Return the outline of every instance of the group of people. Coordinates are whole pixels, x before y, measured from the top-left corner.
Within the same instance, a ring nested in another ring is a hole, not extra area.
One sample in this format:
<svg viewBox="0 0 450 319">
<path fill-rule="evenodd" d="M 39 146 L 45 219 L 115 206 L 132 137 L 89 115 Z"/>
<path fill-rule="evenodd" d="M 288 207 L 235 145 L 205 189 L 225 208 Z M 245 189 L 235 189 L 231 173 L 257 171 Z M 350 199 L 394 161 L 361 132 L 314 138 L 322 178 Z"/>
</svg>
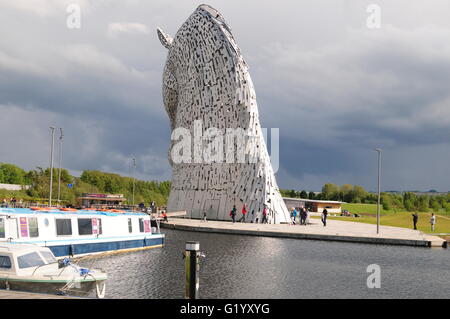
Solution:
<svg viewBox="0 0 450 319">
<path fill-rule="evenodd" d="M 158 207 L 157 209 L 155 201 L 151 201 L 150 205 L 147 208 L 143 202 L 142 202 L 138 205 L 139 209 L 146 213 L 150 214 L 155 213 L 157 213 Z"/>
<path fill-rule="evenodd" d="M 412 215 L 413 219 L 413 226 L 414 230 L 417 230 L 417 225 L 419 217 L 417 213 L 415 211 Z M 430 222 L 431 226 L 431 230 L 434 231 L 436 222 L 436 217 L 434 213 L 431 214 Z"/>
<path fill-rule="evenodd" d="M 262 216 L 261 223 L 265 224 L 268 223 L 268 210 L 266 205 L 265 204 L 261 213 Z M 238 222 L 245 222 L 247 218 L 247 214 L 248 212 L 246 203 L 244 203 L 241 212 L 242 215 Z M 236 222 L 237 210 L 236 205 L 232 205 L 234 206 L 230 212 L 230 217 L 232 218 L 232 222 L 235 223 Z M 253 208 L 250 219 L 251 218 L 250 222 L 253 223 L 254 215 L 255 212 Z M 255 222 L 256 223 L 260 222 L 259 221 L 260 216 L 257 216 Z M 206 216 L 205 219 L 206 221 Z"/>
<path fill-rule="evenodd" d="M 17 199 L 14 197 L 8 200 L 7 198 L 3 198 L 1 202 L 1 206 L 0 207 L 6 208 L 10 207 L 15 208 L 19 208 L 23 207 L 23 201 L 21 198 L 18 202 Z"/>
<path fill-rule="evenodd" d="M 307 208 L 303 207 L 302 207 L 299 212 L 294 208 L 292 209 L 291 214 L 291 220 L 293 225 L 297 224 L 296 223 L 297 215 L 299 215 L 300 223 L 300 225 L 307 225 L 308 221 L 309 214 L 309 210 Z"/>
</svg>

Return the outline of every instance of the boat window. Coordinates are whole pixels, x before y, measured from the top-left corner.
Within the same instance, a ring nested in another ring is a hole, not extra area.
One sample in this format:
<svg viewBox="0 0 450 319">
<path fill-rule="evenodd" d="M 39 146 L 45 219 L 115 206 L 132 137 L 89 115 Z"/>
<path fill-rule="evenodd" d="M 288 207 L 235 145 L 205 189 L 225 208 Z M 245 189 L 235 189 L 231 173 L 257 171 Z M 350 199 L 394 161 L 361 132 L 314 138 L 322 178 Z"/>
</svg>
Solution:
<svg viewBox="0 0 450 319">
<path fill-rule="evenodd" d="M 38 237 L 39 235 L 38 225 L 38 221 L 37 217 L 29 217 L 28 220 L 29 229 L 29 233 L 30 237 Z"/>
<path fill-rule="evenodd" d="M 130 218 L 128 218 L 128 227 L 129 233 L 132 233 L 132 219 Z"/>
<path fill-rule="evenodd" d="M 92 219 L 90 218 L 79 218 L 78 221 L 78 229 L 79 235 L 92 235 L 93 231 L 92 230 Z"/>
<path fill-rule="evenodd" d="M 0 218 L 0 238 L 5 238 L 5 223 L 4 218 Z"/>
<path fill-rule="evenodd" d="M 56 223 L 57 236 L 58 235 L 72 235 L 72 230 L 71 219 L 55 219 Z"/>
<path fill-rule="evenodd" d="M 9 269 L 11 268 L 11 261 L 9 256 L 0 256 L 0 268 L 4 268 Z"/>
<path fill-rule="evenodd" d="M 102 221 L 99 217 L 97 220 L 98 228 L 98 234 L 103 234 L 102 229 Z"/>
<path fill-rule="evenodd" d="M 139 218 L 139 230 L 140 232 L 144 232 L 144 225 L 143 218 Z"/>
<path fill-rule="evenodd" d="M 45 264 L 45 263 L 37 252 L 33 252 L 18 257 L 17 259 L 19 268 L 24 268 L 40 266 Z"/>
<path fill-rule="evenodd" d="M 47 263 L 55 263 L 57 261 L 53 254 L 51 252 L 47 251 L 40 251 L 41 255 L 43 256 Z"/>
</svg>

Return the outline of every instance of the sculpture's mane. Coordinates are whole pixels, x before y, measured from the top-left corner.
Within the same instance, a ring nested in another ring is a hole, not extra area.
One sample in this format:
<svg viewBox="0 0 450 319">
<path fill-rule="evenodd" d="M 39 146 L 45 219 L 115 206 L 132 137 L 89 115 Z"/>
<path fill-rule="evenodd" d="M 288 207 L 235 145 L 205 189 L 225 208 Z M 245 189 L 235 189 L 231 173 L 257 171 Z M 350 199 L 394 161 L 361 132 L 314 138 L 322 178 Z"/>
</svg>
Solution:
<svg viewBox="0 0 450 319">
<path fill-rule="evenodd" d="M 158 35 L 163 45 L 169 49 L 167 60 L 164 71 L 164 77 L 163 86 L 165 107 L 171 121 L 172 130 L 175 126 L 175 119 L 179 100 L 179 96 L 186 87 L 186 83 L 192 83 L 192 79 L 197 79 L 200 83 L 205 78 L 213 81 L 218 75 L 228 71 L 235 72 L 238 66 L 248 68 L 242 56 L 229 27 L 223 17 L 213 8 L 207 5 L 200 5 L 189 17 L 182 25 L 175 35 L 173 39 L 158 28 Z M 221 60 L 226 62 L 222 69 L 215 69 L 206 65 L 220 55 Z M 198 86 L 207 85 L 207 83 Z"/>
</svg>

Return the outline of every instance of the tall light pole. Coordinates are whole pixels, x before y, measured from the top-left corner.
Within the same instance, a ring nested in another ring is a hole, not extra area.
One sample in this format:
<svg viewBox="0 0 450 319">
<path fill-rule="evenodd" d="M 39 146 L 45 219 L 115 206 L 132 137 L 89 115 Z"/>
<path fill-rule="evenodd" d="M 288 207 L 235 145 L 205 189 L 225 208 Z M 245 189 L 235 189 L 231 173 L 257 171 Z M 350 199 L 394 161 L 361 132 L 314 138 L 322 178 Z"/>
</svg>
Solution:
<svg viewBox="0 0 450 319">
<path fill-rule="evenodd" d="M 59 166 L 58 183 L 58 204 L 60 204 L 60 190 L 61 190 L 60 186 L 61 178 L 62 160 L 62 155 L 63 139 L 64 135 L 63 134 L 63 130 L 64 129 L 60 128 L 60 140 L 59 157 Z"/>
<path fill-rule="evenodd" d="M 50 161 L 50 181 L 49 200 L 49 207 L 51 207 L 52 195 L 53 169 L 53 158 L 54 140 L 54 133 L 55 127 L 51 126 L 53 127 L 50 127 L 52 136 L 51 148 Z"/>
<path fill-rule="evenodd" d="M 135 158 L 131 159 L 133 160 L 133 167 L 132 165 L 133 171 L 133 175 L 132 173 L 133 178 L 133 182 L 132 199 L 132 208 L 134 212 L 134 207 L 135 203 L 134 200 L 135 200 L 134 196 L 135 190 L 135 174 L 136 162 Z"/>
<path fill-rule="evenodd" d="M 377 148 L 374 150 L 378 152 L 378 192 L 377 211 L 377 234 L 379 234 L 380 218 L 380 189 L 381 171 L 381 154 L 382 150 L 379 148 Z"/>
</svg>

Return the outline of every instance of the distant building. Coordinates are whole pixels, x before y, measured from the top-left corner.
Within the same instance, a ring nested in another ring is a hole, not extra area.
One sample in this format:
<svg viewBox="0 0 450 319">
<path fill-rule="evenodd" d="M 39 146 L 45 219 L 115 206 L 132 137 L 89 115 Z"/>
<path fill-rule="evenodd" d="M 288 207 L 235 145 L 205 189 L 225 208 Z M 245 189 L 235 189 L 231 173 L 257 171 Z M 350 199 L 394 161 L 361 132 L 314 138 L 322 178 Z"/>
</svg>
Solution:
<svg viewBox="0 0 450 319">
<path fill-rule="evenodd" d="M 23 189 L 26 190 L 30 188 L 30 185 L 26 185 L 12 184 L 1 184 L 0 182 L 0 189 L 3 189 L 13 191 L 19 191 Z"/>
<path fill-rule="evenodd" d="M 289 210 L 294 207 L 298 210 L 306 207 L 310 212 L 317 213 L 321 213 L 326 208 L 329 213 L 341 213 L 342 209 L 342 202 L 338 201 L 324 200 L 317 200 L 297 198 L 288 198 L 284 197 L 283 199 L 285 203 Z"/>
<path fill-rule="evenodd" d="M 82 196 L 77 199 L 79 206 L 90 207 L 102 207 L 115 206 L 123 204 L 127 199 L 121 194 L 107 194 L 87 193 L 83 193 Z"/>
</svg>

